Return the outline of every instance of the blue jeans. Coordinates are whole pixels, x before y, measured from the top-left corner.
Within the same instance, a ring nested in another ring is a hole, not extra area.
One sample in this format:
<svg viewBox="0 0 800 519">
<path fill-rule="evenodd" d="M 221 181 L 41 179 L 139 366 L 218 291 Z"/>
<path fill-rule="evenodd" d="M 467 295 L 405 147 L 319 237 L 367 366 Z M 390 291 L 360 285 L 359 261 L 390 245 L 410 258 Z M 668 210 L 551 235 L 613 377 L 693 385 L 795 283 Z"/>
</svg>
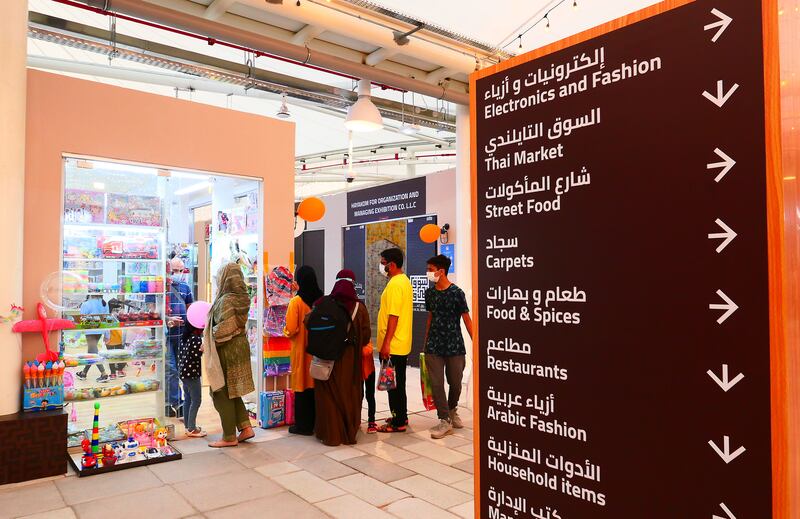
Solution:
<svg viewBox="0 0 800 519">
<path fill-rule="evenodd" d="M 166 404 L 178 408 L 181 403 L 180 381 L 177 363 L 178 349 L 181 338 L 180 336 L 167 336 L 167 346 L 165 368 L 166 396 Z"/>
<path fill-rule="evenodd" d="M 196 420 L 197 414 L 202 401 L 201 391 L 202 389 L 202 382 L 200 377 L 195 379 L 180 379 L 183 384 L 185 400 L 184 405 L 184 423 L 187 431 L 192 431 L 197 429 Z"/>
</svg>

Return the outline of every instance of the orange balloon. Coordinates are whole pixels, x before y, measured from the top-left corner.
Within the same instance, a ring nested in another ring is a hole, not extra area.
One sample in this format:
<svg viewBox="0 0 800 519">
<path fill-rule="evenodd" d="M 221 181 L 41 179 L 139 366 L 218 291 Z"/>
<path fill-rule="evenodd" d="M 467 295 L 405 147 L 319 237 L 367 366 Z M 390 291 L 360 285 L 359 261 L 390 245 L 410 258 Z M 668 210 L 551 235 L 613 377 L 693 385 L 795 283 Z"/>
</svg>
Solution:
<svg viewBox="0 0 800 519">
<path fill-rule="evenodd" d="M 311 197 L 304 200 L 299 204 L 297 212 L 302 219 L 309 222 L 315 222 L 319 220 L 324 216 L 326 209 L 324 202 L 320 199 L 315 197 Z"/>
<path fill-rule="evenodd" d="M 426 243 L 432 243 L 436 242 L 439 238 L 441 234 L 441 230 L 438 225 L 434 224 L 427 224 L 420 229 L 419 235 L 421 240 Z"/>
</svg>

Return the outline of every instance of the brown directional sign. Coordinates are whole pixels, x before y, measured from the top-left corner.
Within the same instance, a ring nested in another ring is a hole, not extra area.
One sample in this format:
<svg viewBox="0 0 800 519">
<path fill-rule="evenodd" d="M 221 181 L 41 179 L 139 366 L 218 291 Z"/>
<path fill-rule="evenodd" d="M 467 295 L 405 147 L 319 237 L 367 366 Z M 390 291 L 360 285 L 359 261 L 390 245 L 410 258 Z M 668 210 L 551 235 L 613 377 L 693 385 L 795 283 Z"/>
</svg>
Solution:
<svg viewBox="0 0 800 519">
<path fill-rule="evenodd" d="M 696 0 L 661 4 L 638 16 L 639 20 L 538 57 L 475 75 L 472 86 L 474 195 L 478 320 L 479 515 L 486 518 L 531 517 L 542 519 L 633 518 L 772 518 L 769 285 L 764 70 L 761 1 Z"/>
</svg>

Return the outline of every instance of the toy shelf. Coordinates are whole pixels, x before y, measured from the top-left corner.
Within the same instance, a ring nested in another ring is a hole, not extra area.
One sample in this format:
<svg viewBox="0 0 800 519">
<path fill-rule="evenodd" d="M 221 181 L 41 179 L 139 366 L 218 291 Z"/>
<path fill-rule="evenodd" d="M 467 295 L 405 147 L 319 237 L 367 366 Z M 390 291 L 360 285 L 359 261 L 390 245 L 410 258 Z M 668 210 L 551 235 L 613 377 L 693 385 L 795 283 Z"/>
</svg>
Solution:
<svg viewBox="0 0 800 519">
<path fill-rule="evenodd" d="M 165 261 L 161 259 L 146 259 L 124 258 L 78 258 L 64 257 L 63 262 L 92 262 L 115 263 L 125 262 L 146 263 L 161 263 Z"/>
<path fill-rule="evenodd" d="M 67 329 L 63 329 L 61 333 L 77 333 L 100 334 L 109 331 L 139 329 L 163 329 L 163 323 L 159 324 L 149 325 L 138 325 L 115 327 L 84 329 L 79 328 Z"/>
<path fill-rule="evenodd" d="M 66 404 L 86 402 L 95 402 L 99 400 L 108 400 L 112 399 L 116 402 L 136 396 L 151 396 L 160 395 L 165 391 L 162 389 L 157 389 L 152 391 L 138 391 L 134 393 L 126 393 L 123 395 L 115 395 L 101 396 L 89 398 L 83 398 L 72 400 L 68 400 L 66 397 L 68 390 L 64 390 L 64 403 Z M 112 384 L 116 381 L 110 381 L 105 384 L 109 387 L 113 387 Z"/>
<path fill-rule="evenodd" d="M 96 292 L 92 292 L 85 291 L 81 292 L 64 292 L 63 297 L 74 296 L 101 295 L 114 296 L 162 296 L 166 295 L 162 292 Z"/>
<path fill-rule="evenodd" d="M 129 363 L 135 361 L 163 361 L 164 357 L 163 354 L 158 354 L 154 355 L 133 355 L 128 357 L 108 358 L 94 359 L 90 362 L 87 362 L 87 359 L 78 359 L 77 364 L 67 365 L 65 369 L 102 364 Z"/>
</svg>

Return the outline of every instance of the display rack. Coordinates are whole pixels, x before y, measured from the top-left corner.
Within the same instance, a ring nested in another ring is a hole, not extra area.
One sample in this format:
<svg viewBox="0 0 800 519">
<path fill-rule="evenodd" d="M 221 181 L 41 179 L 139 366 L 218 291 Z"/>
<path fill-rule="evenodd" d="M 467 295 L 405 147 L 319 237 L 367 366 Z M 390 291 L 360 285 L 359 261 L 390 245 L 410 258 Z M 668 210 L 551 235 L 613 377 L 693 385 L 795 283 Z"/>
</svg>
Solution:
<svg viewBox="0 0 800 519">
<path fill-rule="evenodd" d="M 65 401 L 71 416 L 70 431 L 87 430 L 91 424 L 94 402 L 104 402 L 103 425 L 136 418 L 149 417 L 161 420 L 164 414 L 165 282 L 165 230 L 162 211 L 163 201 L 157 196 L 126 195 L 80 189 L 84 186 L 72 186 L 68 174 L 65 195 L 65 222 L 63 228 L 62 268 L 64 273 L 62 291 L 62 317 L 76 322 L 76 328 L 62 331 L 60 352 L 67 364 L 65 382 Z M 131 225 L 132 220 L 144 225 Z M 69 221 L 75 218 L 88 221 Z"/>
</svg>

